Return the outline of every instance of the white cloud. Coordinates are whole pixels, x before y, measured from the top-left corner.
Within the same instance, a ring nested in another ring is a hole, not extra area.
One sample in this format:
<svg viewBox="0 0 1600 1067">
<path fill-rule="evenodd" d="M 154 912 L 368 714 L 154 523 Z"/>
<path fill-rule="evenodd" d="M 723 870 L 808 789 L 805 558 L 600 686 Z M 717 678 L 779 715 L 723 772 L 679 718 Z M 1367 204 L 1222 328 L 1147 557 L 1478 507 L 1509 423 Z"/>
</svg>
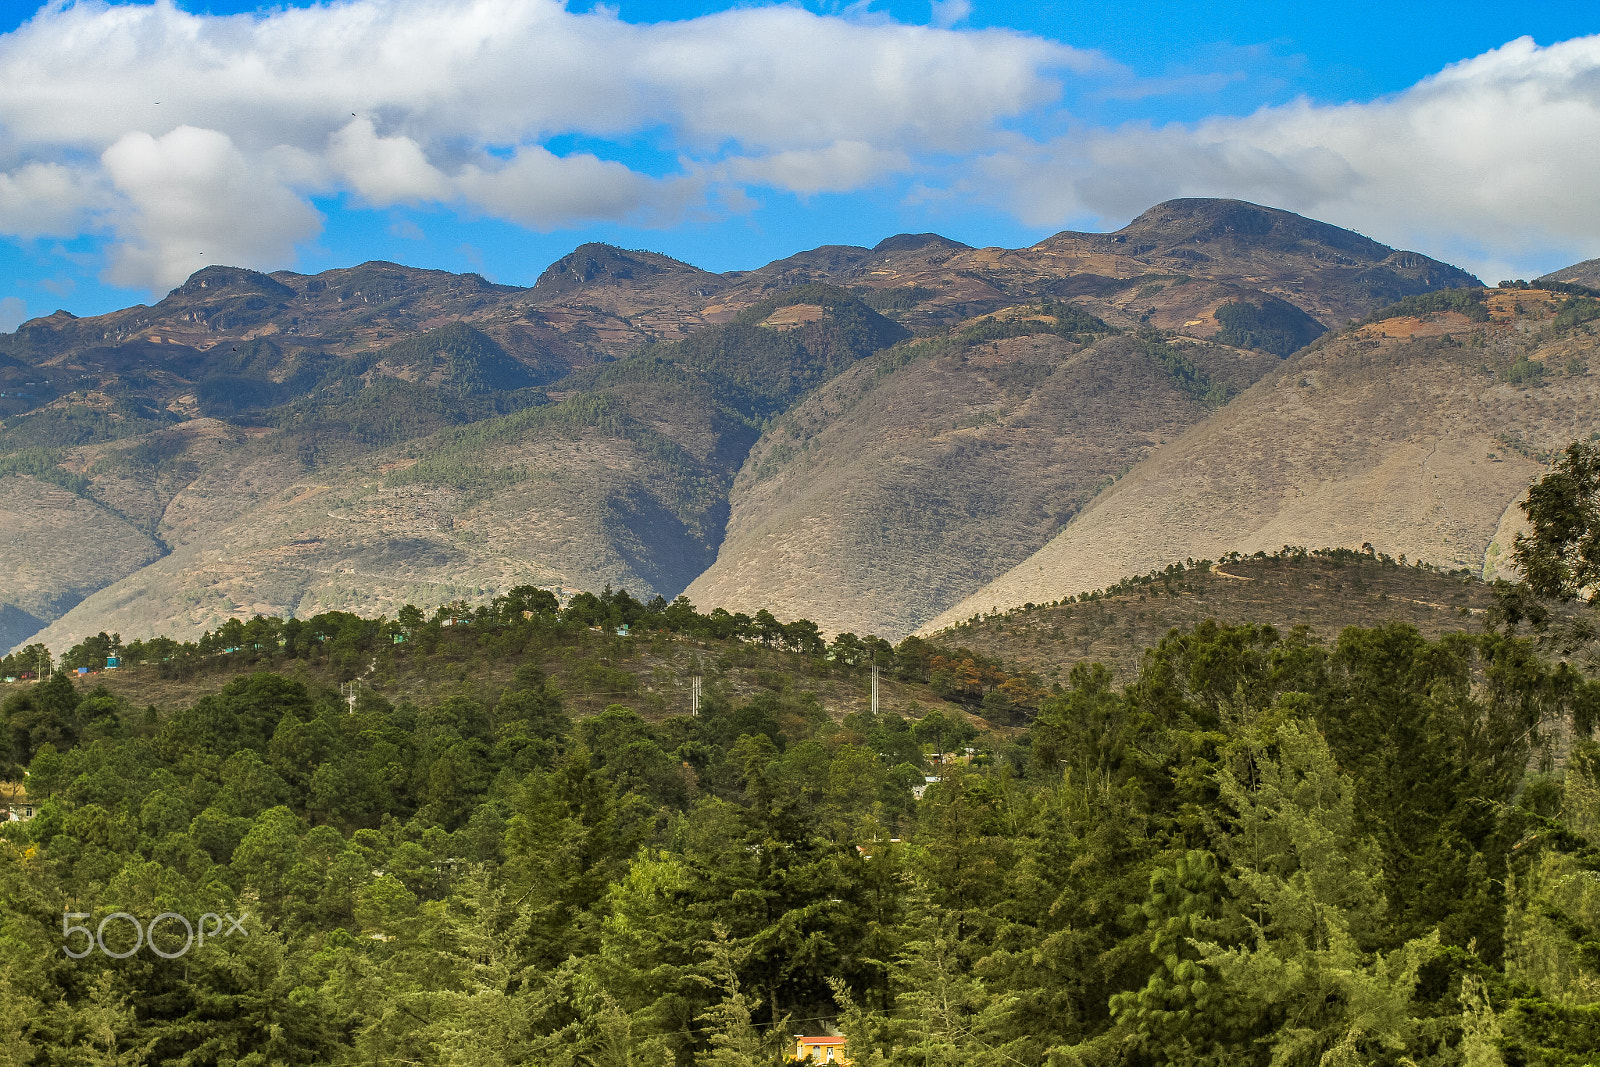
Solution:
<svg viewBox="0 0 1600 1067">
<path fill-rule="evenodd" d="M 637 218 L 643 213 L 672 210 L 674 185 L 685 191 L 681 182 L 660 182 L 634 172 L 619 163 L 601 160 L 590 153 L 559 157 L 539 146 L 529 146 L 518 149 L 510 161 L 490 168 L 468 163 L 454 182 L 466 201 L 496 216 L 539 229 L 552 229 L 578 220 L 611 219 L 652 220 Z"/>
<path fill-rule="evenodd" d="M 349 190 L 375 206 L 452 201 L 542 229 L 598 219 L 664 221 L 678 218 L 723 160 L 756 159 L 739 167 L 749 180 L 801 193 L 857 188 L 922 152 L 965 153 L 991 142 L 1000 125 L 1058 98 L 1063 74 L 1108 68 L 1096 54 L 1007 30 L 956 31 L 871 17 L 826 17 L 787 5 L 740 8 L 688 20 L 642 25 L 623 22 L 609 9 L 574 14 L 557 0 L 356 0 L 227 17 L 188 14 L 168 0 L 113 5 L 59 0 L 0 40 L 0 231 L 23 236 L 74 229 L 98 211 L 100 228 L 119 236 L 110 276 L 125 284 L 166 285 L 201 244 L 262 262 L 316 231 L 305 194 Z M 657 180 L 587 153 L 556 157 L 542 143 L 563 133 L 590 138 L 661 136 L 685 158 L 681 175 Z M 947 0 L 939 19 L 949 24 L 964 14 L 963 0 Z M 236 229 L 226 222 L 246 199 L 261 200 Z M 170 179 L 186 190 L 181 198 L 161 191 Z"/>
<path fill-rule="evenodd" d="M 93 172 L 59 164 L 34 161 L 23 164 L 10 173 L 0 172 L 0 231 L 25 238 L 44 236 L 68 236 L 81 232 L 93 210 L 104 205 L 104 191 Z"/>
<path fill-rule="evenodd" d="M 880 149 L 861 141 L 839 141 L 822 148 L 789 150 L 757 158 L 741 158 L 728 161 L 721 173 L 732 179 L 789 190 L 804 195 L 828 192 L 844 192 L 868 185 L 889 174 L 908 170 L 913 166 L 911 156 L 902 151 Z"/>
<path fill-rule="evenodd" d="M 448 199 L 451 194 L 449 178 L 429 163 L 422 147 L 410 137 L 401 135 L 378 137 L 371 120 L 357 118 L 329 138 L 328 164 L 357 192 L 376 206 L 388 206 L 396 203 Z"/>
<path fill-rule="evenodd" d="M 433 204 L 549 229 L 603 219 L 661 226 L 706 209 L 730 211 L 758 187 L 799 194 L 846 192 L 904 177 L 920 196 L 998 202 L 1030 225 L 1066 224 L 1090 214 L 1114 222 L 1172 195 L 1237 196 L 1298 210 L 1446 257 L 1497 265 L 1549 247 L 1593 256 L 1600 237 L 1600 36 L 1548 46 L 1520 39 L 1376 102 L 1326 105 L 1304 101 L 1181 126 L 1074 127 L 1059 101 L 1073 78 L 1095 78 L 1088 94 L 1132 100 L 1174 90 L 1215 91 L 1220 74 L 1144 83 L 1098 55 L 1011 30 L 951 29 L 971 12 L 968 0 L 938 0 L 927 27 L 862 13 L 821 17 L 795 5 L 748 6 L 675 22 L 628 24 L 606 7 L 575 14 L 556 0 L 349 0 L 225 18 L 184 13 L 169 0 L 111 5 L 61 0 L 0 39 L 0 232 L 27 238 L 93 232 L 111 235 L 112 280 L 151 287 L 171 284 L 204 258 L 280 267 L 320 224 L 308 196 L 350 192 L 374 206 Z M 593 150 L 555 154 L 550 139 L 570 135 L 583 145 L 608 140 L 653 144 L 679 160 L 675 174 L 644 175 Z M 1068 133 L 1041 141 L 1017 132 L 1033 123 Z"/>
<path fill-rule="evenodd" d="M 1174 196 L 1233 196 L 1284 207 L 1495 271 L 1511 260 L 1554 249 L 1580 259 L 1600 251 L 1600 35 L 1541 47 L 1526 37 L 1449 68 L 1401 93 L 1371 102 L 1327 106 L 1302 100 L 1237 118 L 1214 118 L 1195 125 L 1077 131 L 1044 144 L 1019 141 L 977 162 L 961 188 L 1002 201 L 1026 220 L 1045 225 L 1087 213 L 1115 220 Z"/>
<path fill-rule="evenodd" d="M 182 126 L 157 139 L 145 133 L 127 133 L 102 153 L 105 173 L 127 206 L 114 215 L 113 227 L 120 238 L 107 274 L 112 282 L 130 286 L 174 286 L 203 266 L 217 263 L 270 269 L 287 261 L 295 244 L 316 235 L 321 223 L 315 211 L 263 165 L 248 161 L 224 132 Z"/>
<path fill-rule="evenodd" d="M 25 301 L 15 296 L 0 298 L 0 333 L 7 333 L 14 332 L 19 325 L 27 319 L 27 307 Z"/>
<path fill-rule="evenodd" d="M 841 139 L 913 138 L 940 144 L 981 138 L 995 120 L 1056 97 L 1058 69 L 1089 70 L 1104 64 L 1096 55 L 1005 29 L 970 32 L 823 17 L 789 5 L 743 8 L 683 21 L 635 25 L 604 11 L 575 15 L 554 0 L 364 0 L 283 10 L 264 16 L 193 16 L 159 0 L 151 5 L 49 7 L 0 42 L 0 97 L 9 101 L 5 126 L 20 143 L 93 145 L 165 121 L 228 130 L 238 142 L 318 144 L 355 114 L 382 116 L 419 141 L 464 138 L 493 143 L 517 143 L 564 131 L 604 136 L 662 125 L 719 143 L 730 138 L 753 150 L 813 146 Z"/>
<path fill-rule="evenodd" d="M 451 176 L 431 164 L 420 144 L 404 135 L 378 136 L 370 119 L 357 118 L 331 136 L 327 162 L 341 180 L 375 206 L 427 201 L 454 202 L 537 229 L 551 229 L 581 221 L 619 219 L 648 223 L 656 211 L 671 214 L 703 185 L 698 181 L 660 181 L 637 173 L 625 166 L 584 152 L 560 157 L 537 145 L 519 147 L 508 160 L 485 155 L 477 162 L 465 163 Z"/>
</svg>

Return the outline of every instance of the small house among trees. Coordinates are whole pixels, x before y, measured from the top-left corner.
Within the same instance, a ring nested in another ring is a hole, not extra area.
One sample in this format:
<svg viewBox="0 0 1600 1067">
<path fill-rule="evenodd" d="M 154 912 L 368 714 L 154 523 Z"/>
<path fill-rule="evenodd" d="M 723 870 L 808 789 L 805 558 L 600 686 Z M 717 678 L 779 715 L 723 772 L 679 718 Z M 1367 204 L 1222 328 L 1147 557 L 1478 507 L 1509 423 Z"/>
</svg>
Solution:
<svg viewBox="0 0 1600 1067">
<path fill-rule="evenodd" d="M 0 782 L 0 822 L 20 821 L 24 822 L 32 819 L 35 814 L 35 805 L 28 799 L 26 791 L 20 783 L 8 782 Z"/>
<path fill-rule="evenodd" d="M 846 1038 L 841 1036 L 813 1036 L 795 1035 L 796 1047 L 795 1060 L 801 1063 L 825 1064 L 829 1063 L 846 1064 L 850 1062 L 845 1054 Z"/>
</svg>

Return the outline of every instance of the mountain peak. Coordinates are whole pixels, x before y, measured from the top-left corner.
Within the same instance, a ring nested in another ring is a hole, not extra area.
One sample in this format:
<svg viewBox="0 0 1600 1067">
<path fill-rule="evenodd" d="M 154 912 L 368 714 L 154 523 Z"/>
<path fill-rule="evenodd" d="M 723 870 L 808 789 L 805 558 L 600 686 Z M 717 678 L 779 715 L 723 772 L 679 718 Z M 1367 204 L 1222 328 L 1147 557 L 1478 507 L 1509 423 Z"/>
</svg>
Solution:
<svg viewBox="0 0 1600 1067">
<path fill-rule="evenodd" d="M 931 246 L 956 250 L 965 250 L 972 247 L 961 242 L 950 239 L 935 233 L 925 233 L 915 234 L 903 233 L 886 238 L 873 247 L 871 251 L 878 253 L 884 253 L 916 250 Z"/>
<path fill-rule="evenodd" d="M 293 295 L 293 291 L 264 273 L 244 268 L 219 265 L 212 265 L 193 273 L 185 283 L 169 292 L 168 298 L 208 295 L 217 290 L 232 290 L 236 293 L 242 290 L 251 290 L 281 298 Z"/>
<path fill-rule="evenodd" d="M 1060 232 L 1033 247 L 1044 252 L 1073 248 L 1076 254 L 1111 255 L 1183 275 L 1286 294 L 1316 291 L 1321 295 L 1320 307 L 1305 307 L 1327 327 L 1350 321 L 1365 307 L 1433 289 L 1483 285 L 1472 274 L 1419 253 L 1398 251 L 1359 233 L 1283 210 L 1231 199 L 1181 198 L 1157 204 L 1114 233 Z"/>
<path fill-rule="evenodd" d="M 623 249 L 607 244 L 594 242 L 583 244 L 548 267 L 535 282 L 534 290 L 541 296 L 557 294 L 592 285 L 614 284 L 618 282 L 639 282 L 649 278 L 674 274 L 689 276 L 710 275 L 701 269 L 659 253 Z"/>
<path fill-rule="evenodd" d="M 1197 244 L 1242 241 L 1264 244 L 1275 249 L 1286 248 L 1304 240 L 1320 243 L 1367 262 L 1381 262 L 1395 250 L 1356 232 L 1283 210 L 1238 200 L 1209 198 L 1180 198 L 1154 205 L 1112 236 L 1131 241 Z"/>
</svg>

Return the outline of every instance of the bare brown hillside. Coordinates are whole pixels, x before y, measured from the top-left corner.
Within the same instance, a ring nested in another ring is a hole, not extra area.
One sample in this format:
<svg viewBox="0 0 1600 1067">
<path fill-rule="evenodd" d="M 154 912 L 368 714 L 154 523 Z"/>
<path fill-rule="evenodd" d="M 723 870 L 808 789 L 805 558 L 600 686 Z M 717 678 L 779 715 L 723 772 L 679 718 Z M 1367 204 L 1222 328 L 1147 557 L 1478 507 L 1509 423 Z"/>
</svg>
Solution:
<svg viewBox="0 0 1600 1067">
<path fill-rule="evenodd" d="M 157 559 L 161 553 L 159 546 L 146 534 L 112 512 L 58 486 L 24 475 L 0 476 L 0 530 L 4 531 L 3 565 L 0 569 L 0 601 L 12 610 L 0 616 L 0 644 L 9 647 L 30 636 L 47 619 L 59 614 L 85 595 Z"/>
<path fill-rule="evenodd" d="M 895 641 L 1037 549 L 1110 481 L 1211 412 L 1207 402 L 1159 360 L 1181 354 L 1215 386 L 1241 389 L 1278 362 L 1277 358 L 1198 342 L 1168 346 L 1122 335 L 1084 345 L 1046 335 L 940 349 L 896 368 L 893 350 L 835 379 L 780 420 L 753 449 L 733 487 L 731 518 L 716 563 L 686 590 L 695 603 L 751 612 L 762 606 L 813 619 L 827 631 L 873 632 Z"/>
<path fill-rule="evenodd" d="M 1560 282 L 1579 285 L 1600 289 L 1600 258 L 1583 261 L 1541 277 L 1535 284 L 1546 282 Z"/>
<path fill-rule="evenodd" d="M 1558 330 L 1554 313 L 1566 297 L 1545 291 L 1492 291 L 1485 302 L 1490 321 L 1474 322 L 1454 311 L 1395 318 L 1327 338 L 1292 358 L 1234 402 L 1139 464 L 1037 554 L 929 623 L 930 631 L 1022 603 L 1057 600 L 1180 560 L 1309 544 L 1357 548 L 1368 542 L 1387 554 L 1480 573 L 1500 557 L 1508 510 L 1554 451 L 1600 430 L 1593 359 L 1597 342 L 1594 322 Z"/>
<path fill-rule="evenodd" d="M 267 439 L 231 455 L 171 501 L 172 553 L 93 594 L 44 630 L 38 639 L 61 649 L 101 629 L 128 635 L 159 633 L 188 639 L 234 615 L 300 615 L 338 609 L 393 614 L 400 606 L 480 599 L 519 584 L 585 589 L 616 583 L 644 596 L 679 590 L 710 563 L 722 529 L 721 495 L 703 485 L 731 479 L 733 470 L 722 456 L 728 435 L 744 437 L 739 456 L 755 434 L 737 420 L 728 420 L 707 397 L 682 390 L 659 390 L 618 397 L 610 407 L 576 402 L 535 409 L 481 426 L 482 439 L 450 433 L 372 451 L 309 471 Z M 660 408 L 671 408 L 670 437 L 649 427 Z"/>
<path fill-rule="evenodd" d="M 49 623 L 52 642 L 123 625 L 130 637 L 160 623 L 186 633 L 223 615 L 334 606 L 380 611 L 397 598 L 468 595 L 525 579 L 552 586 L 626 585 L 637 593 L 675 595 L 713 564 L 732 520 L 727 563 L 696 594 L 751 603 L 749 584 L 773 579 L 806 610 L 890 634 L 913 626 L 1036 550 L 1104 484 L 1195 417 L 1210 385 L 1246 384 L 1283 354 L 1395 297 L 1472 281 L 1459 270 L 1290 213 L 1233 201 L 1185 200 L 1159 205 L 1115 234 L 1059 234 L 1027 249 L 972 248 L 932 234 L 892 236 L 873 248 L 825 245 L 749 271 L 714 274 L 654 253 L 587 244 L 550 266 L 531 289 L 378 261 L 311 276 L 210 266 L 156 303 L 84 319 L 59 311 L 0 337 L 0 472 L 63 488 L 59 517 L 10 521 L 4 530 L 24 567 L 0 582 L 0 627 L 8 644 Z M 1048 305 L 1134 334 L 1155 327 L 1205 343 L 1164 371 L 1188 399 L 1182 416 L 1135 359 L 1119 367 L 1116 347 L 1058 333 L 1059 344 L 1009 338 L 958 367 L 904 348 L 878 364 L 906 403 L 859 402 L 826 434 L 831 409 L 814 405 L 790 424 L 772 421 L 811 391 L 905 335 L 938 344 L 984 323 L 1013 323 Z M 863 473 L 843 480 L 812 465 L 769 479 L 796 447 Z M 786 510 L 790 496 L 837 527 L 811 547 Z M 508 431 L 504 422 L 536 409 L 560 409 Z M 819 282 L 834 296 L 787 297 Z M 804 589 L 855 605 L 843 614 Z"/>
</svg>

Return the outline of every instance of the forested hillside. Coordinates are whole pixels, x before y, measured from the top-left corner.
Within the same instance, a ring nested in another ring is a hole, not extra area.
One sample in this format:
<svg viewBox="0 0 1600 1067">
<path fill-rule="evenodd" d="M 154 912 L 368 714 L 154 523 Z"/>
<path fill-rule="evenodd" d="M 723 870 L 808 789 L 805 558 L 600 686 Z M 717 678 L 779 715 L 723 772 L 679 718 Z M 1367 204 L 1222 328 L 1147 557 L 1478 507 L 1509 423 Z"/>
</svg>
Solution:
<svg viewBox="0 0 1600 1067">
<path fill-rule="evenodd" d="M 1404 623 L 1347 629 L 1335 639 L 1211 621 L 1163 637 L 1125 686 L 1087 663 L 1047 689 L 1028 673 L 911 637 L 896 647 L 843 634 L 824 645 L 814 624 L 585 593 L 559 609 L 550 594 L 524 587 L 479 609 L 229 623 L 189 646 L 163 639 L 122 646 L 119 671 L 12 687 L 3 707 L 11 778 L 23 770 L 35 818 L 0 829 L 0 1046 L 10 1063 L 776 1064 L 793 1032 L 843 1031 L 855 1064 L 1584 1064 L 1599 1046 L 1600 830 L 1600 688 L 1501 629 L 1424 637 Z M 826 709 L 816 694 L 835 681 L 864 690 L 871 659 L 895 685 L 879 710 Z M 673 658 L 706 679 L 698 715 L 664 667 Z M 145 686 L 196 684 L 206 695 L 157 705 L 140 697 Z M 93 664 L 118 642 L 99 636 L 65 653 L 62 665 Z M 359 678 L 352 703 L 330 683 Z"/>
</svg>

